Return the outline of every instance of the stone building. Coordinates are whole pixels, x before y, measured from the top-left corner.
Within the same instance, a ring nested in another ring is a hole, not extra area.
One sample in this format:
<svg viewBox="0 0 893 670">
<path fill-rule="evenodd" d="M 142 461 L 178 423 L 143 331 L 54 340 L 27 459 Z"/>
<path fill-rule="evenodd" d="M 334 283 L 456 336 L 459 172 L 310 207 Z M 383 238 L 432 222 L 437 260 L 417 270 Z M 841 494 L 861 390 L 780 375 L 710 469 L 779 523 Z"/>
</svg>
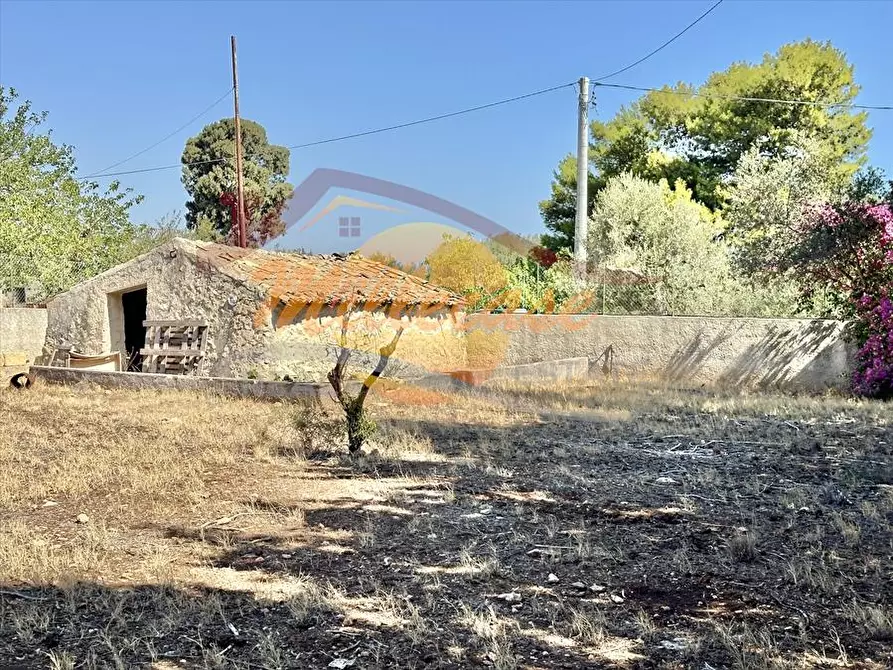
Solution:
<svg viewBox="0 0 893 670">
<path fill-rule="evenodd" d="M 344 313 L 348 314 L 347 344 L 358 351 L 354 360 L 362 364 L 377 358 L 377 349 L 390 340 L 398 328 L 404 329 L 391 371 L 405 376 L 460 367 L 466 362 L 462 337 L 465 314 L 461 298 L 421 279 L 356 255 L 306 255 L 237 248 L 177 238 L 143 255 L 96 276 L 51 299 L 47 305 L 47 353 L 63 346 L 90 355 L 121 351 L 133 371 L 141 369 L 141 351 L 147 347 L 145 322 L 174 321 L 206 324 L 207 334 L 201 368 L 202 375 L 225 377 L 291 378 L 296 381 L 320 380 L 331 366 L 332 351 L 341 339 Z"/>
</svg>

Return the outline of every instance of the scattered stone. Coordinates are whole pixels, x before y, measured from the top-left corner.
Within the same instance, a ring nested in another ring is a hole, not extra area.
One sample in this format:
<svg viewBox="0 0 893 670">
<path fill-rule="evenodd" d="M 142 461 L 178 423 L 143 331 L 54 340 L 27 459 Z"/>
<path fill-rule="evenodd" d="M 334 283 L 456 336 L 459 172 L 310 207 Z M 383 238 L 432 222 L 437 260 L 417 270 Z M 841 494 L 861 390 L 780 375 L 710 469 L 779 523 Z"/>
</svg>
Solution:
<svg viewBox="0 0 893 670">
<path fill-rule="evenodd" d="M 547 580 L 550 583 L 557 583 L 559 582 L 559 578 L 553 573 L 549 573 Z"/>
<path fill-rule="evenodd" d="M 516 592 L 505 592 L 507 593 L 498 594 L 496 597 L 505 601 L 509 603 L 517 602 L 521 602 L 521 594 Z"/>
<path fill-rule="evenodd" d="M 674 485 L 678 484 L 680 482 L 670 477 L 663 476 L 656 479 L 655 483 L 659 484 Z"/>
<path fill-rule="evenodd" d="M 292 554 L 286 553 L 284 553 L 280 556 L 284 559 L 288 559 L 292 558 Z"/>
<path fill-rule="evenodd" d="M 58 505 L 59 503 L 55 501 L 49 500 L 45 500 L 42 506 L 43 507 L 49 507 Z"/>
<path fill-rule="evenodd" d="M 584 590 L 587 588 L 585 584 L 581 582 L 578 581 L 571 584 L 572 587 L 577 589 Z"/>
<path fill-rule="evenodd" d="M 342 670 L 345 668 L 353 666 L 356 662 L 355 659 L 336 658 L 328 664 L 327 668 L 334 668 L 338 670 Z"/>
<path fill-rule="evenodd" d="M 624 602 L 624 598 L 616 594 L 611 594 L 610 598 L 614 603 L 619 604 Z"/>
<path fill-rule="evenodd" d="M 602 592 L 606 590 L 606 587 L 602 585 L 593 583 L 589 588 L 592 591 L 598 593 Z"/>
<path fill-rule="evenodd" d="M 661 641 L 658 646 L 664 649 L 678 651 L 685 650 L 688 646 L 687 640 L 684 638 L 678 637 L 671 640 Z"/>
<path fill-rule="evenodd" d="M 85 524 L 89 522 L 90 520 L 89 516 L 83 513 L 79 513 L 76 518 L 76 522 L 80 524 Z"/>
</svg>

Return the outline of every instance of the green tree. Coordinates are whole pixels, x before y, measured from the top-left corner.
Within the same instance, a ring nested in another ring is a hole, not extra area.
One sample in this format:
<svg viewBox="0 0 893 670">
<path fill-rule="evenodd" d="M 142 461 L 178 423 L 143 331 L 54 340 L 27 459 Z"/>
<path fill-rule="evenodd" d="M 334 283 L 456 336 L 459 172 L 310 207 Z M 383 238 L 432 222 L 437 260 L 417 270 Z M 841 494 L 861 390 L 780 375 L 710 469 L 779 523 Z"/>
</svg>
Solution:
<svg viewBox="0 0 893 670">
<path fill-rule="evenodd" d="M 143 251 L 152 237 L 152 228 L 131 224 L 128 211 L 142 199 L 113 181 L 104 191 L 95 182 L 78 180 L 72 146 L 54 144 L 50 131 L 44 128 L 47 112 L 34 112 L 29 101 L 18 102 L 16 90 L 0 87 L 0 290 L 25 286 L 38 301 L 65 289 L 82 280 L 95 275 Z"/>
<path fill-rule="evenodd" d="M 205 126 L 198 134 L 187 141 L 181 160 L 183 166 L 182 181 L 190 199 L 186 204 L 186 221 L 190 228 L 210 227 L 232 240 L 232 206 L 236 191 L 235 148 L 235 127 L 233 119 L 223 119 Z M 287 181 L 290 153 L 287 147 L 269 144 L 264 127 L 253 121 L 242 119 L 241 124 L 246 221 L 249 242 L 256 247 L 285 231 L 282 214 L 293 189 Z"/>
<path fill-rule="evenodd" d="M 832 167 L 832 181 L 849 179 L 864 162 L 866 147 L 872 131 L 866 126 L 867 114 L 845 107 L 860 91 L 853 79 L 853 69 L 843 53 L 829 44 L 807 40 L 782 46 L 775 54 L 767 54 L 760 63 L 736 63 L 710 76 L 700 88 L 682 83 L 649 93 L 623 109 L 610 121 L 592 123 L 589 159 L 595 174 L 595 188 L 590 188 L 590 206 L 607 179 L 628 172 L 649 180 L 684 181 L 696 200 L 719 212 L 726 203 L 722 187 L 746 152 L 758 144 L 763 155 L 782 156 L 796 136 L 815 140 L 820 154 Z M 555 175 L 552 197 L 540 205 L 546 226 L 554 233 L 545 241 L 553 248 L 572 245 L 575 177 L 572 157 L 564 159 Z M 798 100 L 819 103 L 844 103 L 840 106 L 776 104 L 765 99 Z"/>
<path fill-rule="evenodd" d="M 721 225 L 707 208 L 692 200 L 691 193 L 680 180 L 673 189 L 665 180 L 657 183 L 627 174 L 611 179 L 598 196 L 591 220 L 588 250 L 595 267 L 635 270 L 647 277 L 647 284 L 628 287 L 633 295 L 624 297 L 634 309 L 678 314 L 691 313 L 714 313 L 722 307 L 716 303 L 723 298 L 716 288 L 728 280 L 730 267 L 725 245 L 715 240 Z"/>
<path fill-rule="evenodd" d="M 597 197 L 590 225 L 588 249 L 597 278 L 600 271 L 614 269 L 635 271 L 645 278 L 643 284 L 615 285 L 609 280 L 603 288 L 609 294 L 605 301 L 614 308 L 633 312 L 704 315 L 757 315 L 789 313 L 793 310 L 793 296 L 786 302 L 759 286 L 746 284 L 733 273 L 728 245 L 719 236 L 726 225 L 721 217 L 693 199 L 691 192 L 681 179 L 672 187 L 664 179 L 657 183 L 629 174 L 611 179 Z"/>
<path fill-rule="evenodd" d="M 728 239 L 732 246 L 737 267 L 750 276 L 758 276 L 764 279 L 774 276 L 782 259 L 797 243 L 810 207 L 839 199 L 845 185 L 839 182 L 835 183 L 828 177 L 834 174 L 834 164 L 830 157 L 823 153 L 820 143 L 810 138 L 794 138 L 792 145 L 782 152 L 763 152 L 760 146 L 754 146 L 742 155 L 729 186 L 724 192 L 726 203 L 724 216 L 728 223 Z"/>
</svg>

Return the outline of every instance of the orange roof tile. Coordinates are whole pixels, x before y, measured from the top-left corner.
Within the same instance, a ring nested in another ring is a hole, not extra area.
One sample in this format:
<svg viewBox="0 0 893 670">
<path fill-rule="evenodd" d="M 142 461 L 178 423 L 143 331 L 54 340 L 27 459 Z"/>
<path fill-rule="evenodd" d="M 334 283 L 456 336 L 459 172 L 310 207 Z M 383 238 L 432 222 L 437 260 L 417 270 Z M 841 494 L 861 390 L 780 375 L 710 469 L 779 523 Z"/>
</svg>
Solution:
<svg viewBox="0 0 893 670">
<path fill-rule="evenodd" d="M 298 303 L 307 304 L 317 303 L 334 304 L 349 302 L 378 304 L 397 303 L 412 305 L 464 305 L 462 298 L 425 280 L 355 254 L 309 255 L 240 248 L 202 242 L 194 242 L 196 257 L 231 277 L 261 286 L 273 297 L 290 304 Z"/>
</svg>

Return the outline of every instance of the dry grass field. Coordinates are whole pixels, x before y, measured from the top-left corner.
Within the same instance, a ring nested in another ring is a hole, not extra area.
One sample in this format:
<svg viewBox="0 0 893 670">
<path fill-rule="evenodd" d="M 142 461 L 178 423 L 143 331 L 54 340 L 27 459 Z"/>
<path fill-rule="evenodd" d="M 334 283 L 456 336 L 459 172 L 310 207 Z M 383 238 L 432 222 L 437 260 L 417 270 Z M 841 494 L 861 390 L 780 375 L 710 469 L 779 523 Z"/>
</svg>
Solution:
<svg viewBox="0 0 893 670">
<path fill-rule="evenodd" d="M 539 389 L 506 388 L 488 395 L 456 395 L 383 385 L 370 400 L 380 433 L 356 462 L 326 436 L 326 416 L 288 404 L 239 401 L 209 396 L 38 385 L 28 391 L 0 391 L 0 668 L 465 668 L 893 668 L 893 431 L 891 406 L 836 398 L 732 395 L 612 386 Z"/>
</svg>

